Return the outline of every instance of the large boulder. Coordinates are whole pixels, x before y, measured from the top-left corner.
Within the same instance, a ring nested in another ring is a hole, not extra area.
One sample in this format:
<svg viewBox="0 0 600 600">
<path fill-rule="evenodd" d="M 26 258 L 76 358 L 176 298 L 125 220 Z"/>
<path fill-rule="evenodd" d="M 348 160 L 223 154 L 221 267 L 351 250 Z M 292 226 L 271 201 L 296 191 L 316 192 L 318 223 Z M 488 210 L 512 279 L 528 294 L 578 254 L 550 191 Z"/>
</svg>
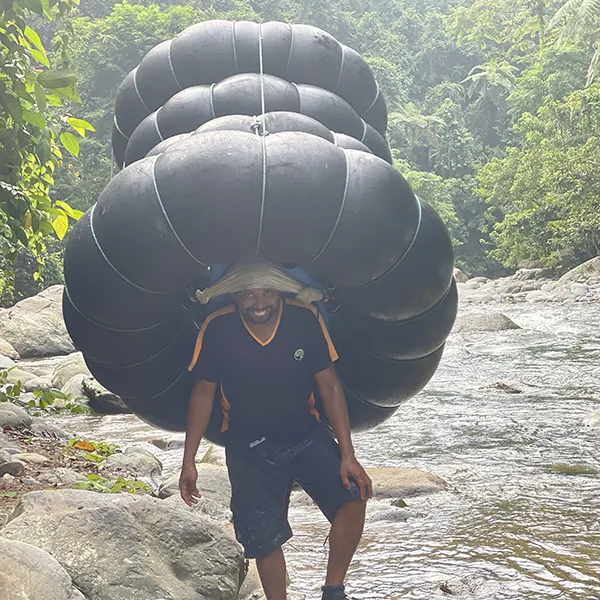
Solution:
<svg viewBox="0 0 600 600">
<path fill-rule="evenodd" d="M 11 308 L 0 310 L 0 336 L 10 344 L 19 354 L 21 358 L 55 356 L 72 353 L 75 349 L 66 329 L 62 315 L 62 298 L 63 286 L 56 285 L 49 288 L 36 296 L 21 301 Z"/>
<path fill-rule="evenodd" d="M 439 477 L 431 473 L 419 469 L 375 467 L 366 469 L 372 480 L 374 497 L 395 498 L 401 498 L 433 493 L 446 489 L 447 485 L 445 481 Z"/>
<path fill-rule="evenodd" d="M 74 587 L 70 576 L 57 561 L 51 555 L 37 547 L 19 541 L 0 538 L 0 599 L 9 600 L 85 600 L 83 595 Z"/>
<path fill-rule="evenodd" d="M 57 364 L 52 375 L 52 386 L 60 390 L 70 380 L 77 375 L 92 376 L 85 362 L 81 352 L 75 352 L 66 357 Z"/>
<path fill-rule="evenodd" d="M 31 381 L 38 379 L 38 376 L 34 374 L 15 367 L 8 371 L 6 379 L 6 383 L 12 384 L 16 384 L 20 381 L 23 386 L 25 386 Z"/>
<path fill-rule="evenodd" d="M 483 313 L 473 313 L 458 314 L 453 330 L 455 333 L 459 333 L 483 331 L 502 331 L 507 330 L 520 329 L 520 326 L 513 322 L 510 318 L 503 314 L 495 312 Z"/>
<path fill-rule="evenodd" d="M 24 409 L 9 402 L 0 403 L 0 430 L 6 427 L 14 428 L 20 428 L 29 427 L 32 422 L 32 418 Z"/>
<path fill-rule="evenodd" d="M 125 494 L 101 494 L 79 490 L 29 492 L 24 496 L 0 534 L 6 538 L 34 544 L 53 555 L 68 573 L 77 587 L 91 600 L 137 600 L 141 598 L 189 600 L 235 600 L 241 581 L 244 563 L 241 549 L 232 536 L 212 520 L 194 514 L 155 498 Z"/>
<path fill-rule="evenodd" d="M 162 472 L 162 463 L 151 453 L 143 448 L 136 446 L 129 446 L 124 452 L 111 455 L 101 465 L 101 470 L 116 470 L 125 471 L 128 476 L 151 478 L 159 477 Z"/>
<path fill-rule="evenodd" d="M 12 345 L 2 338 L 0 338 L 0 355 L 8 358 L 12 360 L 20 360 L 20 355 Z"/>
<path fill-rule="evenodd" d="M 231 496 L 231 487 L 228 474 L 227 469 L 224 467 L 203 463 L 196 463 L 198 472 L 197 485 L 201 495 L 222 505 L 229 508 Z M 160 487 L 158 493 L 160 498 L 166 498 L 174 495 L 179 494 L 179 481 L 180 473 L 178 472 L 167 479 Z"/>
<path fill-rule="evenodd" d="M 591 259 L 572 269 L 561 277 L 556 284 L 557 286 L 569 285 L 573 283 L 584 283 L 589 285 L 600 282 L 600 256 Z"/>
<path fill-rule="evenodd" d="M 125 405 L 120 397 L 103 387 L 97 380 L 92 377 L 85 377 L 82 382 L 82 387 L 84 395 L 89 399 L 89 405 L 95 412 L 103 414 L 114 414 L 129 413 L 130 411 Z"/>
</svg>

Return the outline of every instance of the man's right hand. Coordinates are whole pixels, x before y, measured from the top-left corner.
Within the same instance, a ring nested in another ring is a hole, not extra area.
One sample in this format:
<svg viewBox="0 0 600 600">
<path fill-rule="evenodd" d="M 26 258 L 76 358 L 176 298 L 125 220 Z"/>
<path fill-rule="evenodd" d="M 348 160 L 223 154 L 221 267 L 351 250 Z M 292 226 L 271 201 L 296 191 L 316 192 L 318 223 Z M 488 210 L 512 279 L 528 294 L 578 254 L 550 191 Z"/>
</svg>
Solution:
<svg viewBox="0 0 600 600">
<path fill-rule="evenodd" d="M 197 481 L 198 473 L 195 464 L 192 464 L 187 466 L 183 466 L 179 481 L 180 494 L 185 503 L 190 507 L 198 502 L 198 498 L 202 497 L 197 487 Z"/>
</svg>

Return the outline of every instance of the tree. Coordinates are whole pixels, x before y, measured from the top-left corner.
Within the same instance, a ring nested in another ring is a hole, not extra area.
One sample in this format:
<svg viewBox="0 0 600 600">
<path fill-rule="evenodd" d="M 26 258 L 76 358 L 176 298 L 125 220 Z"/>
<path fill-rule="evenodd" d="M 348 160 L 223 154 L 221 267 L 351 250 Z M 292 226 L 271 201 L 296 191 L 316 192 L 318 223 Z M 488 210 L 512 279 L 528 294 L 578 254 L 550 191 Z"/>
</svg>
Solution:
<svg viewBox="0 0 600 600">
<path fill-rule="evenodd" d="M 588 69 L 586 85 L 591 85 L 596 78 L 600 77 L 600 0 L 569 0 L 556 12 L 549 25 L 550 29 L 559 27 L 560 31 L 558 45 L 567 45 L 571 42 L 581 42 L 585 41 L 593 47 L 593 55 Z"/>
<path fill-rule="evenodd" d="M 518 123 L 518 131 L 524 140 L 520 146 L 509 148 L 505 158 L 492 160 L 482 168 L 478 175 L 481 195 L 490 206 L 491 238 L 496 246 L 491 255 L 507 266 L 516 266 L 522 259 L 536 259 L 551 267 L 567 267 L 600 254 L 600 212 L 598 205 L 600 188 L 600 84 L 572 93 L 565 99 L 540 108 L 537 115 L 525 114 Z"/>
<path fill-rule="evenodd" d="M 61 164 L 64 150 L 76 156 L 79 151 L 79 142 L 73 131 L 82 137 L 93 128 L 87 121 L 75 118 L 64 108 L 63 101 L 80 102 L 75 85 L 77 78 L 69 69 L 69 31 L 63 32 L 56 40 L 52 65 L 39 34 L 29 25 L 33 12 L 50 21 L 56 14 L 64 15 L 72 10 L 77 0 L 50 0 L 44 3 L 27 0 L 1 0 L 0 5 L 0 162 L 0 254 L 2 258 L 2 295 L 10 293 L 14 276 L 14 265 L 20 249 L 27 247 L 38 257 L 38 262 L 42 263 L 46 237 L 55 235 L 62 239 L 67 231 L 70 218 L 78 218 L 81 213 L 72 209 L 67 203 L 51 196 L 55 170 Z"/>
</svg>

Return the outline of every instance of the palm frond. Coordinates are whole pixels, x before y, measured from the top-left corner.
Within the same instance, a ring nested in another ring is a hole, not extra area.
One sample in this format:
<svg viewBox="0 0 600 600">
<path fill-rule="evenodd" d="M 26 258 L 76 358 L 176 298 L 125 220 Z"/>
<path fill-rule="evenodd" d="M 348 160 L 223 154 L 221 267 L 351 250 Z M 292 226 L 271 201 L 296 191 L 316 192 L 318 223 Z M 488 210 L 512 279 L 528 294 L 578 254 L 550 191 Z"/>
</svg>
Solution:
<svg viewBox="0 0 600 600">
<path fill-rule="evenodd" d="M 596 49 L 588 70 L 586 86 L 590 86 L 594 81 L 598 77 L 600 77 L 600 41 L 596 45 Z"/>
</svg>

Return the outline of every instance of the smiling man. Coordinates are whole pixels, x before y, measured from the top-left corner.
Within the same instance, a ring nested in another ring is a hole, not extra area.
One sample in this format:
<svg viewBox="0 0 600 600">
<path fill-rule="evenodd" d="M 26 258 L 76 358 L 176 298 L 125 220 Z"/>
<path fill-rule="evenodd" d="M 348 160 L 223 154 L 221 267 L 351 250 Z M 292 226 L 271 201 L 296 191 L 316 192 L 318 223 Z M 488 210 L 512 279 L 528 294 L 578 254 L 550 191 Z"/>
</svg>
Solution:
<svg viewBox="0 0 600 600">
<path fill-rule="evenodd" d="M 197 380 L 190 401 L 183 466 L 180 481 L 181 497 L 190 506 L 199 498 L 195 456 L 211 416 L 215 395 L 219 392 L 223 415 L 221 431 L 225 433 L 227 465 L 232 488 L 231 504 L 237 540 L 244 546 L 246 558 L 255 558 L 267 600 L 286 600 L 286 569 L 282 546 L 293 535 L 286 516 L 292 485 L 297 481 L 313 499 L 331 524 L 329 540 L 330 551 L 323 595 L 323 600 L 345 600 L 344 579 L 361 537 L 364 524 L 366 500 L 372 496 L 371 480 L 355 457 L 351 439 L 346 399 L 333 364 L 338 357 L 323 320 L 314 306 L 283 296 L 278 290 L 265 287 L 265 280 L 258 277 L 250 284 L 247 276 L 234 295 L 235 303 L 210 314 L 201 327 L 190 367 Z M 319 414 L 315 400 L 317 394 L 321 397 L 325 415 Z M 337 442 L 323 422 L 324 415 L 329 421 Z"/>
</svg>

